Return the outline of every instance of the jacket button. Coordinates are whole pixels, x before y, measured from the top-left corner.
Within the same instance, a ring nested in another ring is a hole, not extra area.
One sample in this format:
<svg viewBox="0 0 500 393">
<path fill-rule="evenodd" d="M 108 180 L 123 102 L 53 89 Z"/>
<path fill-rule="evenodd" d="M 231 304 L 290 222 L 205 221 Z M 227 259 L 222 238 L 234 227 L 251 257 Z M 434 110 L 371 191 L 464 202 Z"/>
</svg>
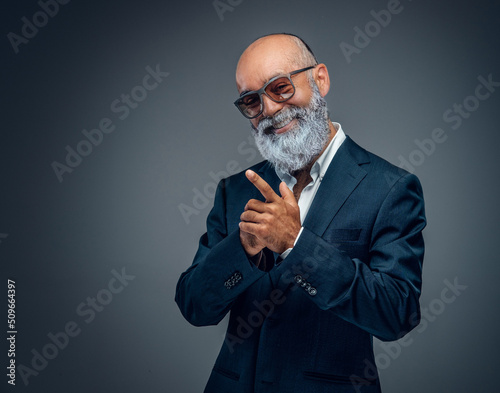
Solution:
<svg viewBox="0 0 500 393">
<path fill-rule="evenodd" d="M 225 289 L 230 289 L 236 285 L 242 278 L 242 274 L 238 271 L 234 272 L 229 279 L 225 281 L 224 286 L 227 288 Z"/>
<path fill-rule="evenodd" d="M 296 275 L 294 278 L 295 282 L 299 284 L 300 284 L 304 281 L 303 280 L 301 275 Z"/>
<path fill-rule="evenodd" d="M 308 290 L 309 295 L 311 296 L 315 296 L 317 293 L 317 289 L 313 287 L 310 287 Z"/>
</svg>

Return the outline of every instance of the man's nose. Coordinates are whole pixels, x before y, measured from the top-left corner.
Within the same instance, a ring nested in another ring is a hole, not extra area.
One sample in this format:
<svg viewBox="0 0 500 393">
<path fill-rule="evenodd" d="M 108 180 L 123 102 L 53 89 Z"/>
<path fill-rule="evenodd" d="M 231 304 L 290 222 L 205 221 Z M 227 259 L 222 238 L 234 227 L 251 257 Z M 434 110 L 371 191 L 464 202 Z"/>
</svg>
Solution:
<svg viewBox="0 0 500 393">
<path fill-rule="evenodd" d="M 262 94 L 263 106 L 264 106 L 262 116 L 267 117 L 271 117 L 275 115 L 278 111 L 282 109 L 285 103 L 277 103 L 272 100 L 267 96 L 264 94 Z"/>
</svg>

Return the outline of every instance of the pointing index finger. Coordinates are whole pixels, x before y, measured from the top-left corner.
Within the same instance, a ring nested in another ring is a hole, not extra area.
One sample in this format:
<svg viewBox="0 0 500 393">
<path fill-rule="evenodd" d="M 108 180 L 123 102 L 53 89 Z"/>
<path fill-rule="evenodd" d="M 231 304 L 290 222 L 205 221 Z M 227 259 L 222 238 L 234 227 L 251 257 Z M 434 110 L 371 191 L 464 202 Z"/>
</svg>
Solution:
<svg viewBox="0 0 500 393">
<path fill-rule="evenodd" d="M 251 170 L 247 170 L 245 173 L 247 178 L 253 183 L 255 187 L 259 190 L 266 200 L 266 202 L 273 202 L 281 199 L 274 191 L 270 185 L 256 173 Z"/>
</svg>

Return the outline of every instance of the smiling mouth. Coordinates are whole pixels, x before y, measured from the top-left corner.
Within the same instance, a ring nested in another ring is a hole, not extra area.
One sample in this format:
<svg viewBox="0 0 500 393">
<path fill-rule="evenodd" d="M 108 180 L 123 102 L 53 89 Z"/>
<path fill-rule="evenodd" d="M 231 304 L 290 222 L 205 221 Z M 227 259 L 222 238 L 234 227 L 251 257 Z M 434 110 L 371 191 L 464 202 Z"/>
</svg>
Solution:
<svg viewBox="0 0 500 393">
<path fill-rule="evenodd" d="M 293 118 L 288 118 L 290 119 L 285 119 L 283 120 L 279 123 L 273 124 L 273 128 L 277 130 L 283 128 L 289 124 L 295 119 Z"/>
<path fill-rule="evenodd" d="M 282 120 L 278 123 L 279 122 L 274 122 L 269 126 L 262 130 L 265 135 L 278 134 L 286 132 L 293 124 L 295 120 L 299 120 L 297 116 L 291 116 L 293 117 L 288 117 Z"/>
<path fill-rule="evenodd" d="M 293 127 L 296 122 L 297 118 L 293 117 L 291 119 L 283 121 L 280 123 L 273 126 L 274 132 L 277 135 L 288 132 Z"/>
</svg>

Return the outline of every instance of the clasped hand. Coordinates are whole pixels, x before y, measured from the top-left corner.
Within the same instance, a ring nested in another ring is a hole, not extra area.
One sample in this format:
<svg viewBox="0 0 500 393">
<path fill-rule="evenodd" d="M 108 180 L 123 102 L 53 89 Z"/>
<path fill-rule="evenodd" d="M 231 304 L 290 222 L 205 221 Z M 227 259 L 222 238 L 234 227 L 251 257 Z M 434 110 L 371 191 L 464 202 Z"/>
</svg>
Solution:
<svg viewBox="0 0 500 393">
<path fill-rule="evenodd" d="M 244 211 L 240 217 L 241 221 L 239 225 L 240 229 L 240 240 L 244 248 L 248 255 L 253 256 L 266 247 L 275 252 L 280 253 L 292 247 L 297 237 L 301 227 L 299 206 L 293 194 L 284 182 L 280 183 L 279 190 L 282 196 L 277 195 L 269 184 L 253 171 L 247 170 L 245 174 L 248 178 L 261 193 L 267 202 L 264 202 L 254 199 L 249 200 L 245 207 Z"/>
</svg>

